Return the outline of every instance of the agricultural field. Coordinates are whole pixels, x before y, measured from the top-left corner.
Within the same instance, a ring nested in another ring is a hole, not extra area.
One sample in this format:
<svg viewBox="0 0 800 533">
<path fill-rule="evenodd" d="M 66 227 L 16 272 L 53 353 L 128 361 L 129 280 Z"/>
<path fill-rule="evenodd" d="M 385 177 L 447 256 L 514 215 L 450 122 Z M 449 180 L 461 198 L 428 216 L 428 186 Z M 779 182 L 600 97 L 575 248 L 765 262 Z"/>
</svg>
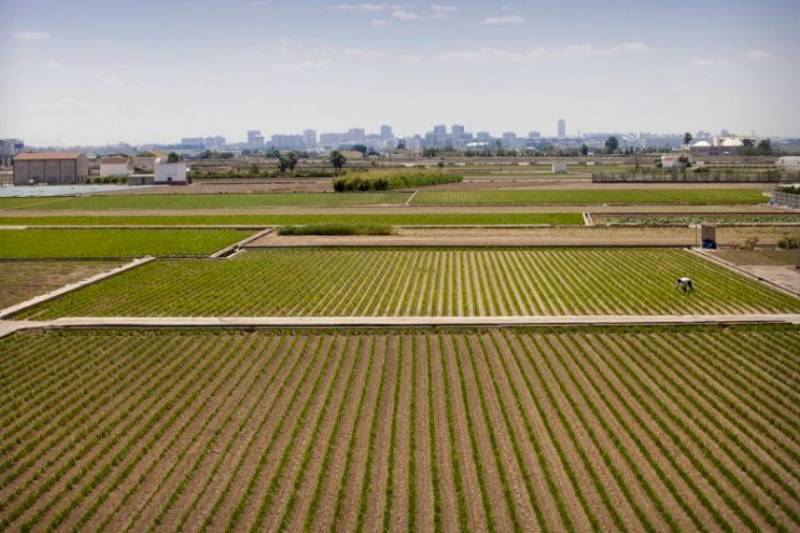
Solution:
<svg viewBox="0 0 800 533">
<path fill-rule="evenodd" d="M 360 205 L 404 204 L 412 193 L 404 192 L 357 193 L 299 193 L 260 193 L 244 194 L 240 193 L 222 194 L 142 194 L 100 195 L 50 198 L 46 199 L 38 198 L 35 202 L 31 199 L 0 198 L 0 209 L 21 209 L 25 208 L 46 209 L 93 210 L 114 209 L 202 209 L 304 206 L 334 207 Z"/>
<path fill-rule="evenodd" d="M 162 256 L 206 256 L 245 238 L 254 232 L 228 229 L 65 229 L 27 229 L 23 230 L 0 230 L 0 258 L 82 258 Z"/>
<path fill-rule="evenodd" d="M 759 189 L 652 189 L 545 189 L 511 190 L 457 191 L 419 191 L 410 202 L 414 205 L 584 205 L 602 204 L 619 205 L 625 204 L 636 205 L 660 204 L 665 205 L 728 205 L 765 203 L 766 199 Z"/>
<path fill-rule="evenodd" d="M 749 214 L 745 213 L 731 214 L 723 214 L 705 213 L 678 215 L 674 214 L 611 214 L 593 213 L 592 218 L 595 224 L 628 224 L 651 225 L 685 225 L 706 223 L 711 224 L 768 224 L 791 223 L 800 224 L 800 213 L 783 213 L 767 214 L 763 213 Z"/>
<path fill-rule="evenodd" d="M 715 314 L 800 312 L 800 300 L 780 293 L 683 250 L 671 249 L 570 248 L 370 249 L 297 248 L 247 252 L 232 259 L 159 260 L 21 312 L 19 318 L 42 319 L 70 316 L 461 316 Z M 693 277 L 697 290 L 689 295 L 675 289 L 675 279 L 681 276 Z"/>
<path fill-rule="evenodd" d="M 18 261 L 0 261 L 0 309 L 25 301 L 35 296 L 46 293 L 68 284 L 76 282 L 117 267 L 120 263 L 112 261 Z"/>
<path fill-rule="evenodd" d="M 531 225 L 549 224 L 554 225 L 580 225 L 584 223 L 580 213 L 415 213 L 411 209 L 409 213 L 377 214 L 251 214 L 219 215 L 161 215 L 89 216 L 85 215 L 71 216 L 38 216 L 34 217 L 0 216 L 0 225 L 20 225 L 25 226 L 48 225 L 138 225 L 144 226 L 161 225 L 236 225 L 269 226 L 315 224 L 325 223 L 333 224 L 384 225 L 496 225 L 500 224 Z"/>
<path fill-rule="evenodd" d="M 0 447 L 0 528 L 5 530 L 162 531 L 400 531 L 797 531 L 800 527 L 800 330 L 797 326 L 687 327 L 466 330 L 461 332 L 321 331 L 191 332 L 162 330 L 20 332 L 0 340 Z"/>
</svg>

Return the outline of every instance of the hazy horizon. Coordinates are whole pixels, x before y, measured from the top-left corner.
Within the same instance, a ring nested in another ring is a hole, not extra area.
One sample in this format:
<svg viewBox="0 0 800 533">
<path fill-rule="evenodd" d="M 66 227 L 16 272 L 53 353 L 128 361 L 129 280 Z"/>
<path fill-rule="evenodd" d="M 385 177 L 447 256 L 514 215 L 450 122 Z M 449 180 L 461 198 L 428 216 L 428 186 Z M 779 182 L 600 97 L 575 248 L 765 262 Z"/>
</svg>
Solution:
<svg viewBox="0 0 800 533">
<path fill-rule="evenodd" d="M 117 1 L 0 0 L 4 23 L 0 33 L 0 137 L 18 137 L 33 145 L 177 142 L 180 137 L 223 135 L 231 142 L 243 141 L 247 129 L 260 129 L 266 136 L 312 128 L 322 132 L 361 127 L 372 133 L 382 124 L 392 124 L 396 135 L 423 134 L 435 124 L 462 124 L 470 131 L 555 134 L 557 119 L 566 119 L 568 135 L 593 131 L 639 132 L 728 131 L 776 136 L 800 136 L 800 104 L 795 94 L 800 82 L 800 36 L 794 28 L 800 14 L 798 2 L 774 0 L 756 4 L 742 1 L 678 2 L 666 6 L 651 0 L 615 2 L 602 6 L 582 0 L 564 6 L 515 1 L 490 6 L 476 2 L 298 2 L 251 0 L 227 3 L 171 0 Z"/>
</svg>

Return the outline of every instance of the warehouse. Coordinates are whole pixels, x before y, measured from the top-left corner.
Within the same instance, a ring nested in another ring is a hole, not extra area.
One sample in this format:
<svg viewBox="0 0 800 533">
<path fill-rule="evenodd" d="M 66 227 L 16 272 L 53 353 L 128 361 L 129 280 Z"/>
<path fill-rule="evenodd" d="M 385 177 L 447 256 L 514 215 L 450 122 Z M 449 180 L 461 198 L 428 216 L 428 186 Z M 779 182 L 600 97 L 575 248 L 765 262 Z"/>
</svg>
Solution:
<svg viewBox="0 0 800 533">
<path fill-rule="evenodd" d="M 13 160 L 14 166 L 13 172 L 15 185 L 25 185 L 45 183 L 53 185 L 83 183 L 88 175 L 89 164 L 85 154 L 78 152 L 28 152 L 19 154 Z"/>
</svg>

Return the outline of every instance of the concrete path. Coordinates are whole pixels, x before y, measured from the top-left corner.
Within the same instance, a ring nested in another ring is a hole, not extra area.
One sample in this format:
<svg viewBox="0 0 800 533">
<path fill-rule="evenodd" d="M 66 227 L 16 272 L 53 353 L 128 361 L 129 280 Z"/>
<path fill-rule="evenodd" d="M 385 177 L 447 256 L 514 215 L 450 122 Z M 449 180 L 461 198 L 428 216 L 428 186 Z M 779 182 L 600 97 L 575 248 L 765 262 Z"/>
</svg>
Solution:
<svg viewBox="0 0 800 533">
<path fill-rule="evenodd" d="M 773 323 L 800 324 L 800 314 L 752 314 L 748 315 L 640 315 L 532 316 L 463 317 L 236 317 L 68 317 L 45 321 L 0 321 L 0 338 L 17 330 L 42 328 L 85 329 L 106 328 L 110 329 L 125 328 L 249 328 L 286 327 L 447 327 L 510 326 L 630 325 L 686 325 L 709 324 L 760 324 Z"/>
</svg>

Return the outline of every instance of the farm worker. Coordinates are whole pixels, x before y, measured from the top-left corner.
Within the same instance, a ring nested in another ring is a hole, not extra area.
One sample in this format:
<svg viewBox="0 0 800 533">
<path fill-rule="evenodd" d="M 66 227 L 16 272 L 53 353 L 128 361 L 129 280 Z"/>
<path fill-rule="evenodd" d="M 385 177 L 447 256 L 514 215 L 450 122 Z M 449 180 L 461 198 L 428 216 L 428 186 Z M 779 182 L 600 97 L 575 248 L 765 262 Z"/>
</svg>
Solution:
<svg viewBox="0 0 800 533">
<path fill-rule="evenodd" d="M 687 277 L 682 277 L 677 279 L 677 283 L 676 287 L 681 288 L 685 293 L 694 290 L 693 283 L 691 279 Z"/>
</svg>

